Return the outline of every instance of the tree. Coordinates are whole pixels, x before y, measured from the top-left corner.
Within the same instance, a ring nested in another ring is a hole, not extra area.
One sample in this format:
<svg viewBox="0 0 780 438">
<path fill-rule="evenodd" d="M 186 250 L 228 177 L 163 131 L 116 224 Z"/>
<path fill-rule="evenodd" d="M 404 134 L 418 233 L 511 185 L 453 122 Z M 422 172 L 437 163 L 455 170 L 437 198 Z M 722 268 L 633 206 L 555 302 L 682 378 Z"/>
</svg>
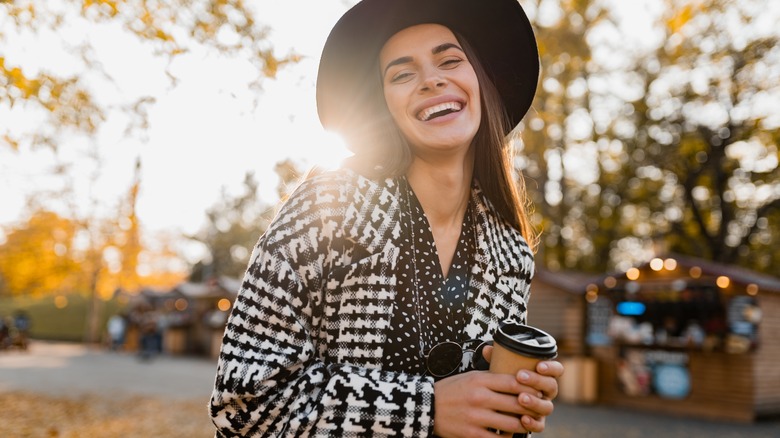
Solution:
<svg viewBox="0 0 780 438">
<path fill-rule="evenodd" d="M 203 281 L 221 276 L 240 278 L 246 269 L 253 248 L 258 238 L 265 230 L 271 218 L 272 210 L 259 200 L 257 195 L 258 185 L 253 175 L 249 173 L 245 176 L 243 192 L 234 197 L 228 195 L 223 187 L 221 198 L 206 212 L 207 224 L 198 234 L 189 237 L 206 245 L 207 257 L 194 265 L 190 278 L 193 281 Z"/>
<path fill-rule="evenodd" d="M 531 179 L 532 190 L 544 230 L 540 259 L 550 267 L 600 271 L 627 267 L 650 256 L 656 247 L 771 272 L 780 267 L 776 250 L 769 245 L 777 235 L 778 190 L 777 113 L 772 106 L 760 104 L 777 98 L 778 82 L 767 73 L 778 69 L 777 33 L 771 25 L 765 35 L 752 28 L 762 10 L 760 2 L 712 2 L 660 1 L 648 4 L 663 12 L 644 14 L 645 21 L 653 22 L 643 47 L 621 30 L 621 17 L 597 0 L 546 1 L 530 3 L 538 30 L 543 71 L 542 86 L 523 130 L 525 161 L 520 166 Z"/>
<path fill-rule="evenodd" d="M 611 169 L 603 169 L 604 161 L 597 156 L 609 153 L 598 146 L 600 136 L 593 122 L 593 107 L 601 104 L 590 88 L 590 82 L 604 74 L 594 55 L 588 36 L 608 24 L 608 14 L 601 2 L 588 0 L 522 2 L 535 24 L 542 68 L 542 76 L 532 109 L 519 128 L 522 134 L 520 169 L 528 179 L 526 186 L 536 208 L 534 221 L 542 233 L 538 259 L 551 269 L 574 268 L 585 270 L 602 270 L 609 257 L 604 253 L 610 242 L 620 235 L 620 227 L 611 213 L 606 214 L 614 200 L 609 198 L 609 190 L 602 190 L 612 176 Z"/>
<path fill-rule="evenodd" d="M 109 295 L 118 287 L 133 289 L 142 281 L 171 277 L 148 272 L 141 276 L 139 259 L 166 260 L 167 256 L 156 257 L 143 249 L 142 228 L 135 213 L 135 203 L 140 184 L 138 169 L 128 197 L 118 196 L 117 209 L 111 201 L 78 191 L 76 186 L 97 186 L 98 176 L 103 170 L 102 159 L 109 145 L 102 144 L 101 130 L 109 121 L 124 125 L 126 137 L 134 136 L 143 141 L 148 127 L 148 114 L 157 101 L 146 89 L 130 94 L 116 93 L 117 81 L 102 63 L 97 54 L 94 30 L 132 38 L 154 58 L 157 76 L 167 79 L 169 88 L 178 84 L 174 61 L 190 52 L 213 52 L 251 62 L 258 76 L 248 85 L 251 91 L 258 93 L 263 79 L 275 76 L 279 68 L 299 58 L 294 54 L 277 56 L 267 38 L 269 30 L 256 20 L 257 12 L 243 0 L 173 0 L 164 2 L 141 0 L 92 0 L 53 2 L 37 2 L 30 0 L 0 0 L 0 112 L 12 119 L 39 120 L 27 128 L 21 123 L 0 124 L 0 149 L 6 145 L 19 154 L 28 154 L 46 147 L 52 151 L 56 163 L 48 174 L 59 179 L 55 193 L 37 193 L 33 196 L 51 203 L 46 208 L 68 218 L 76 228 L 72 255 L 83 277 L 75 288 L 93 297 L 88 340 L 96 340 L 100 298 Z M 25 66 L 16 48 L 31 40 L 45 44 L 54 42 L 67 62 L 48 61 L 46 56 L 38 57 L 37 67 Z M 84 171 L 86 161 L 92 169 Z"/>
<path fill-rule="evenodd" d="M 178 78 L 170 68 L 174 59 L 195 49 L 215 50 L 225 55 L 241 57 L 254 65 L 258 74 L 252 86 L 258 91 L 263 78 L 275 76 L 279 68 L 298 59 L 297 55 L 276 56 L 267 39 L 269 29 L 255 20 L 257 13 L 244 0 L 174 0 L 162 2 L 139 0 L 86 0 L 66 2 L 36 2 L 32 0 L 0 1 L 0 106 L 21 107 L 42 117 L 44 121 L 29 132 L 13 132 L 5 125 L 0 136 L 8 146 L 18 150 L 21 145 L 58 147 L 61 137 L 74 132 L 93 136 L 110 111 L 118 111 L 126 114 L 128 132 L 147 128 L 147 113 L 154 100 L 151 96 L 132 96 L 129 101 L 108 102 L 96 97 L 93 82 L 110 83 L 114 81 L 95 57 L 94 43 L 89 36 L 77 29 L 92 25 L 119 26 L 145 44 L 166 62 L 165 73 L 174 86 Z M 75 36 L 65 42 L 63 50 L 73 54 L 71 62 L 81 65 L 73 74 L 59 74 L 59 64 L 44 64 L 40 71 L 28 72 L 7 55 L 7 49 L 23 35 L 29 38 L 36 36 L 43 39 L 47 36 L 65 33 Z"/>
<path fill-rule="evenodd" d="M 243 276 L 253 249 L 259 237 L 266 229 L 276 212 L 276 207 L 265 204 L 257 197 L 258 185 L 252 173 L 245 175 L 243 192 L 234 197 L 227 194 L 224 189 L 220 200 L 207 211 L 207 225 L 196 235 L 188 237 L 205 245 L 208 255 L 192 267 L 190 278 L 193 281 L 203 281 L 223 275 L 239 278 Z M 295 162 L 288 159 L 275 165 L 275 171 L 279 179 L 277 190 L 281 203 L 285 200 L 298 181 L 303 177 L 303 173 Z"/>
<path fill-rule="evenodd" d="M 655 185 L 663 195 L 656 203 L 647 202 L 658 219 L 653 225 L 654 233 L 673 251 L 774 273 L 780 268 L 780 254 L 772 243 L 780 236 L 780 175 L 778 143 L 780 139 L 780 123 L 775 105 L 764 108 L 762 102 L 777 101 L 780 96 L 780 78 L 768 72 L 780 69 L 779 39 L 773 28 L 767 33 L 750 29 L 764 12 L 761 1 L 729 2 L 717 0 L 706 5 L 694 2 L 673 2 L 666 17 L 664 42 L 651 57 L 636 61 L 637 74 L 644 85 L 644 98 L 634 103 L 635 110 L 629 118 L 635 127 L 634 135 L 622 139 L 629 149 L 645 151 L 643 159 L 636 160 L 638 185 Z"/>
<path fill-rule="evenodd" d="M 22 295 L 41 296 L 55 292 L 69 291 L 79 287 L 81 267 L 77 259 L 71 255 L 78 226 L 70 220 L 52 212 L 40 209 L 33 212 L 27 222 L 7 229 L 5 240 L 0 247 L 0 276 L 2 287 L 0 295 L 18 296 Z"/>
<path fill-rule="evenodd" d="M 164 238 L 155 240 L 154 245 L 145 245 L 141 238 L 142 230 L 135 211 L 135 206 L 140 188 L 140 162 L 136 163 L 136 175 L 127 194 L 114 209 L 115 216 L 107 218 L 88 217 L 73 219 L 45 209 L 42 205 L 49 203 L 41 193 L 30 201 L 28 218 L 4 231 L 5 239 L 0 244 L 0 295 L 27 296 L 79 293 L 89 297 L 90 305 L 86 323 L 85 341 L 98 341 L 101 328 L 99 324 L 104 300 L 108 299 L 119 289 L 135 293 L 140 287 L 171 286 L 184 278 L 185 267 L 179 262 L 180 256 L 172 252 L 170 243 Z"/>
<path fill-rule="evenodd" d="M 276 55 L 268 39 L 268 28 L 257 21 L 258 11 L 243 0 L 176 0 L 161 2 L 142 0 L 89 0 L 57 2 L 37 2 L 30 0 L 0 1 L 0 113 L 6 110 L 12 119 L 20 114 L 39 121 L 26 129 L 23 123 L 0 123 L 0 148 L 5 144 L 20 154 L 30 154 L 44 145 L 52 150 L 53 166 L 40 172 L 57 179 L 55 193 L 47 191 L 30 195 L 51 203 L 46 207 L 68 217 L 82 228 L 94 255 L 87 257 L 95 267 L 91 276 L 98 278 L 104 258 L 122 259 L 122 263 L 112 262 L 123 270 L 117 282 L 132 289 L 137 281 L 135 260 L 140 253 L 140 225 L 134 211 L 135 200 L 140 182 L 137 168 L 132 199 L 117 198 L 121 208 L 133 208 L 116 224 L 114 200 L 99 199 L 83 187 L 97 187 L 103 170 L 103 158 L 112 145 L 102 144 L 101 129 L 108 120 L 125 126 L 125 137 L 136 136 L 143 141 L 148 124 L 148 114 L 157 102 L 149 89 L 124 94 L 114 93 L 117 82 L 98 57 L 93 31 L 107 32 L 115 39 L 132 39 L 157 62 L 149 63 L 157 76 L 167 78 L 171 89 L 179 83 L 174 62 L 189 53 L 217 53 L 223 57 L 240 59 L 251 63 L 257 75 L 248 90 L 258 96 L 263 79 L 274 76 L 285 65 L 299 60 L 296 54 Z M 38 66 L 26 67 L 17 59 L 24 58 L 15 48 L 36 43 L 58 46 L 63 57 L 47 62 L 47 56 L 38 56 Z M 127 239 L 117 248 L 111 239 Z M 67 58 L 66 67 L 62 66 L 61 58 Z M 65 146 L 79 150 L 62 151 Z"/>
</svg>

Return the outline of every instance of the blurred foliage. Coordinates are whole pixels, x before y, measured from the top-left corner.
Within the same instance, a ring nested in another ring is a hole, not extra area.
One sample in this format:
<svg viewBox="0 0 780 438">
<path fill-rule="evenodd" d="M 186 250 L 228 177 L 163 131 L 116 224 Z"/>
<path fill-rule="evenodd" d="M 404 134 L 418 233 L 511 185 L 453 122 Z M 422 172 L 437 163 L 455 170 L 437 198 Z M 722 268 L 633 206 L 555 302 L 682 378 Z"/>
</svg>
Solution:
<svg viewBox="0 0 780 438">
<path fill-rule="evenodd" d="M 232 197 L 223 189 L 221 199 L 207 211 L 208 222 L 199 233 L 189 237 L 206 245 L 208 256 L 196 264 L 191 271 L 190 281 L 204 281 L 224 275 L 235 278 L 242 278 L 247 266 L 253 249 L 259 237 L 266 229 L 275 214 L 275 207 L 267 205 L 257 197 L 258 185 L 253 174 L 249 173 L 245 175 L 243 192 Z M 296 186 L 303 174 L 294 162 L 288 159 L 276 164 L 275 171 L 279 179 L 277 190 L 282 203 Z"/>
<path fill-rule="evenodd" d="M 89 91 L 82 86 L 79 78 L 71 77 L 63 78 L 44 73 L 34 77 L 26 76 L 20 67 L 7 65 L 0 48 L 0 104 L 7 102 L 12 107 L 19 102 L 35 102 L 49 114 L 49 123 L 57 129 L 53 130 L 58 132 L 65 128 L 74 128 L 85 133 L 93 134 L 98 126 L 105 118 L 103 109 L 95 104 Z M 50 130 L 37 130 L 29 134 L 28 140 L 34 145 L 47 145 L 55 148 L 56 138 L 50 134 Z M 15 150 L 19 149 L 20 139 L 14 137 L 12 133 L 5 131 L 2 135 L 3 140 Z"/>
<path fill-rule="evenodd" d="M 28 206 L 27 219 L 3 229 L 4 239 L 0 244 L 0 296 L 28 296 L 37 297 L 71 293 L 80 293 L 105 300 L 110 298 L 117 289 L 136 291 L 142 286 L 159 287 L 171 286 L 182 279 L 182 273 L 168 266 L 167 260 L 176 256 L 166 245 L 156 245 L 154 249 L 144 247 L 141 237 L 141 230 L 135 209 L 140 183 L 139 177 L 140 163 L 136 167 L 136 178 L 125 196 L 114 209 L 115 217 L 99 219 L 91 216 L 79 219 L 64 216 L 46 209 L 39 204 L 34 203 Z"/>
<path fill-rule="evenodd" d="M 780 268 L 780 252 L 771 244 L 780 238 L 780 175 L 777 144 L 780 133 L 776 103 L 780 89 L 780 52 L 774 27 L 763 33 L 750 26 L 764 10 L 759 2 L 658 0 L 659 13 L 646 13 L 653 32 L 644 39 L 655 43 L 649 48 L 638 47 L 636 35 L 624 34 L 614 10 L 595 0 L 546 0 L 521 2 L 532 12 L 539 40 L 543 71 L 534 109 L 525 120 L 522 133 L 525 161 L 520 162 L 539 213 L 535 219 L 544 232 L 539 260 L 549 267 L 598 271 L 624 269 L 658 252 L 679 252 L 775 274 Z"/>
<path fill-rule="evenodd" d="M 0 141 L 22 155 L 39 146 L 47 146 L 53 150 L 55 163 L 47 176 L 58 180 L 51 192 L 42 190 L 29 195 L 27 208 L 19 221 L 0 230 L 0 296 L 27 294 L 36 296 L 75 292 L 92 296 L 89 325 L 94 339 L 99 328 L 96 318 L 103 301 L 118 289 L 133 291 L 142 286 L 169 287 L 182 280 L 181 257 L 173 248 L 175 242 L 143 240 L 143 228 L 134 210 L 140 187 L 140 162 L 136 166 L 135 177 L 126 194 L 118 196 L 116 206 L 99 199 L 90 189 L 87 201 L 77 187 L 86 178 L 87 185 L 96 186 L 104 169 L 102 158 L 110 146 L 99 144 L 101 123 L 110 118 L 126 124 L 125 136 L 137 134 L 144 140 L 150 107 L 157 103 L 152 95 L 108 97 L 99 94 L 96 80 L 104 85 L 117 85 L 98 57 L 93 36 L 79 29 L 121 28 L 145 50 L 166 61 L 160 71 L 174 87 L 179 81 L 170 66 L 177 57 L 192 52 L 217 52 L 221 55 L 245 60 L 254 66 L 257 78 L 249 84 L 250 91 L 259 92 L 262 79 L 276 76 L 280 67 L 299 60 L 294 53 L 282 56 L 275 55 L 265 26 L 257 22 L 258 11 L 242 0 L 88 0 L 47 2 L 28 0 L 0 1 L 0 105 L 39 119 L 39 123 L 25 131 L 23 127 L 0 123 Z M 63 66 L 60 58 L 39 59 L 39 66 L 26 69 L 14 60 L 13 44 L 19 41 L 52 41 L 52 34 L 72 65 Z M 255 241 L 263 223 L 248 225 L 246 221 L 236 228 L 227 227 L 229 234 L 250 234 Z M 235 238 L 214 235 L 208 241 L 220 261 L 226 254 L 218 245 Z M 214 225 L 235 220 L 231 214 L 212 211 L 208 216 Z M 88 144 L 85 150 L 62 151 L 65 144 Z M 247 258 L 237 246 L 233 245 L 232 257 Z M 88 172 L 84 171 L 86 162 L 93 164 Z M 72 141 L 80 135 L 86 142 Z M 113 119 L 116 112 L 124 116 Z"/>
<path fill-rule="evenodd" d="M 268 29 L 255 20 L 256 12 L 242 0 L 90 0 L 55 2 L 45 2 L 30 0 L 0 1 L 0 105 L 30 104 L 30 108 L 42 109 L 47 116 L 44 124 L 31 132 L 9 132 L 7 126 L 0 127 L 0 140 L 17 151 L 21 144 L 44 145 L 56 149 L 61 136 L 73 131 L 88 135 L 94 135 L 109 110 L 116 109 L 126 113 L 131 121 L 128 129 L 146 125 L 148 96 L 143 96 L 132 102 L 107 103 L 101 100 L 89 86 L 87 76 L 109 76 L 99 61 L 95 59 L 92 42 L 87 38 L 66 49 L 83 64 L 83 69 L 75 74 L 62 74 L 60 65 L 43 63 L 41 71 L 33 74 L 26 72 L 3 52 L 10 34 L 38 35 L 52 32 L 56 33 L 80 23 L 118 24 L 140 40 L 151 45 L 156 54 L 168 59 L 168 66 L 176 56 L 189 52 L 196 46 L 217 50 L 222 54 L 239 56 L 251 62 L 258 74 L 251 87 L 258 90 L 263 78 L 276 76 L 280 67 L 300 59 L 295 53 L 277 57 L 267 39 Z M 172 83 L 176 83 L 175 74 L 165 71 Z"/>
<path fill-rule="evenodd" d="M 194 265 L 190 276 L 190 281 L 204 281 L 221 276 L 228 276 L 234 278 L 241 278 L 248 264 L 253 247 L 259 237 L 265 230 L 270 220 L 272 212 L 257 196 L 258 184 L 253 174 L 247 173 L 244 179 L 243 192 L 235 196 L 230 196 L 223 187 L 221 198 L 206 212 L 207 222 L 198 234 L 188 237 L 202 243 L 207 248 L 207 257 Z"/>
<path fill-rule="evenodd" d="M 52 212 L 37 210 L 23 226 L 10 230 L 7 234 L 5 243 L 0 248 L 0 280 L 5 294 L 12 295 L 28 294 L 34 296 L 38 296 L 58 291 L 79 288 L 80 264 L 72 255 L 71 250 L 77 230 L 77 224 Z"/>
</svg>

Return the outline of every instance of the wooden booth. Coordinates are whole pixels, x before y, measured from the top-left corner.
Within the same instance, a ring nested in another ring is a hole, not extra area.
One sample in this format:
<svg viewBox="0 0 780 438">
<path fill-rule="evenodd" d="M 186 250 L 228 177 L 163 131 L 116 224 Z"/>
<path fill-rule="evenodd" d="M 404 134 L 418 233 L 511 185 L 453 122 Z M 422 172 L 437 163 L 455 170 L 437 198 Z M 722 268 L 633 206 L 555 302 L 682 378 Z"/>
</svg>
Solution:
<svg viewBox="0 0 780 438">
<path fill-rule="evenodd" d="M 166 304 L 168 322 L 164 335 L 164 341 L 165 351 L 172 354 L 178 354 L 187 353 L 214 357 L 218 356 L 222 338 L 229 313 L 240 286 L 240 281 L 232 278 L 222 276 L 203 283 L 196 283 L 184 282 L 171 289 L 170 294 L 179 294 L 181 298 L 174 300 L 169 300 Z"/>
<path fill-rule="evenodd" d="M 680 256 L 656 259 L 620 274 L 604 276 L 585 286 L 584 343 L 586 354 L 596 359 L 598 370 L 598 402 L 672 414 L 750 422 L 760 417 L 780 414 L 780 284 L 780 280 L 741 268 Z"/>
<path fill-rule="evenodd" d="M 592 358 L 588 357 L 584 340 L 586 302 L 583 298 L 588 285 L 598 281 L 602 276 L 572 272 L 556 272 L 538 266 L 532 282 L 527 324 L 540 328 L 554 337 L 558 343 L 559 355 L 557 359 L 565 366 L 565 374 L 559 380 L 559 391 L 558 400 L 569 403 L 594 403 L 597 399 L 597 372 L 596 361 Z"/>
</svg>

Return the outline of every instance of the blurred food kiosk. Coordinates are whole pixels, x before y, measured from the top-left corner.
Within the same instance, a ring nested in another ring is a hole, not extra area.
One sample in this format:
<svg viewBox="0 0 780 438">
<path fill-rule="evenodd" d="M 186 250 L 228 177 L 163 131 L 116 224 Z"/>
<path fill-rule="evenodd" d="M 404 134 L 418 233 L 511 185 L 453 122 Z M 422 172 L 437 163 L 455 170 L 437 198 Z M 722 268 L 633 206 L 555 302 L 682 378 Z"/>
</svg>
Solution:
<svg viewBox="0 0 780 438">
<path fill-rule="evenodd" d="M 602 276 L 572 272 L 551 271 L 541 267 L 537 267 L 531 286 L 530 303 L 527 324 L 540 328 L 553 336 L 558 343 L 559 361 L 565 366 L 565 373 L 559 380 L 559 389 L 558 400 L 569 403 L 583 404 L 597 402 L 597 369 L 595 359 L 588 357 L 584 340 L 585 322 L 587 303 L 583 298 L 587 285 L 597 283 Z"/>
<path fill-rule="evenodd" d="M 673 414 L 752 422 L 759 417 L 780 414 L 780 280 L 737 267 L 679 256 L 654 259 L 647 264 L 630 269 L 625 273 L 604 276 L 584 286 L 583 352 L 598 363 L 598 402 Z"/>
<path fill-rule="evenodd" d="M 217 357 L 228 316 L 240 285 L 240 281 L 229 277 L 221 276 L 202 283 L 195 283 L 187 282 L 179 284 L 170 291 L 171 298 L 165 302 L 167 323 L 165 329 L 164 341 L 165 351 L 171 354 L 191 353 Z"/>
</svg>

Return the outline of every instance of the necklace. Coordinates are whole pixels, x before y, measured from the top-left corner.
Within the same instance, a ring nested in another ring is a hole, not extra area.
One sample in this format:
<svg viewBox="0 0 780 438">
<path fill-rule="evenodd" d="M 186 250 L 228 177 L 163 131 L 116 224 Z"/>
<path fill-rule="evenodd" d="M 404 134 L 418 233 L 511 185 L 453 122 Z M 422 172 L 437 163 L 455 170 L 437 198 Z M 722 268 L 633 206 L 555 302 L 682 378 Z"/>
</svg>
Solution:
<svg viewBox="0 0 780 438">
<path fill-rule="evenodd" d="M 415 224 L 413 218 L 412 191 L 408 180 L 404 178 L 405 199 L 407 208 L 408 220 L 408 225 L 410 228 L 412 244 L 411 251 L 414 284 L 412 288 L 418 332 L 419 352 L 420 359 L 425 359 L 425 344 L 423 336 L 421 305 L 418 272 Z M 477 242 L 476 233 L 476 221 L 470 200 L 467 209 L 467 214 L 470 214 L 469 220 L 466 225 L 471 230 L 466 230 L 466 233 L 471 232 L 472 243 L 470 244 L 466 241 L 467 258 L 464 262 L 466 266 L 465 273 L 466 277 L 463 283 L 465 286 L 462 292 L 462 297 L 459 304 L 463 307 L 470 292 L 470 269 L 474 259 L 475 246 Z M 448 278 L 443 278 L 440 287 L 446 289 L 448 282 Z M 461 325 L 465 327 L 465 314 L 461 319 Z M 454 335 L 462 332 L 462 327 L 460 331 L 453 331 Z M 457 303 L 450 301 L 453 308 Z"/>
</svg>

